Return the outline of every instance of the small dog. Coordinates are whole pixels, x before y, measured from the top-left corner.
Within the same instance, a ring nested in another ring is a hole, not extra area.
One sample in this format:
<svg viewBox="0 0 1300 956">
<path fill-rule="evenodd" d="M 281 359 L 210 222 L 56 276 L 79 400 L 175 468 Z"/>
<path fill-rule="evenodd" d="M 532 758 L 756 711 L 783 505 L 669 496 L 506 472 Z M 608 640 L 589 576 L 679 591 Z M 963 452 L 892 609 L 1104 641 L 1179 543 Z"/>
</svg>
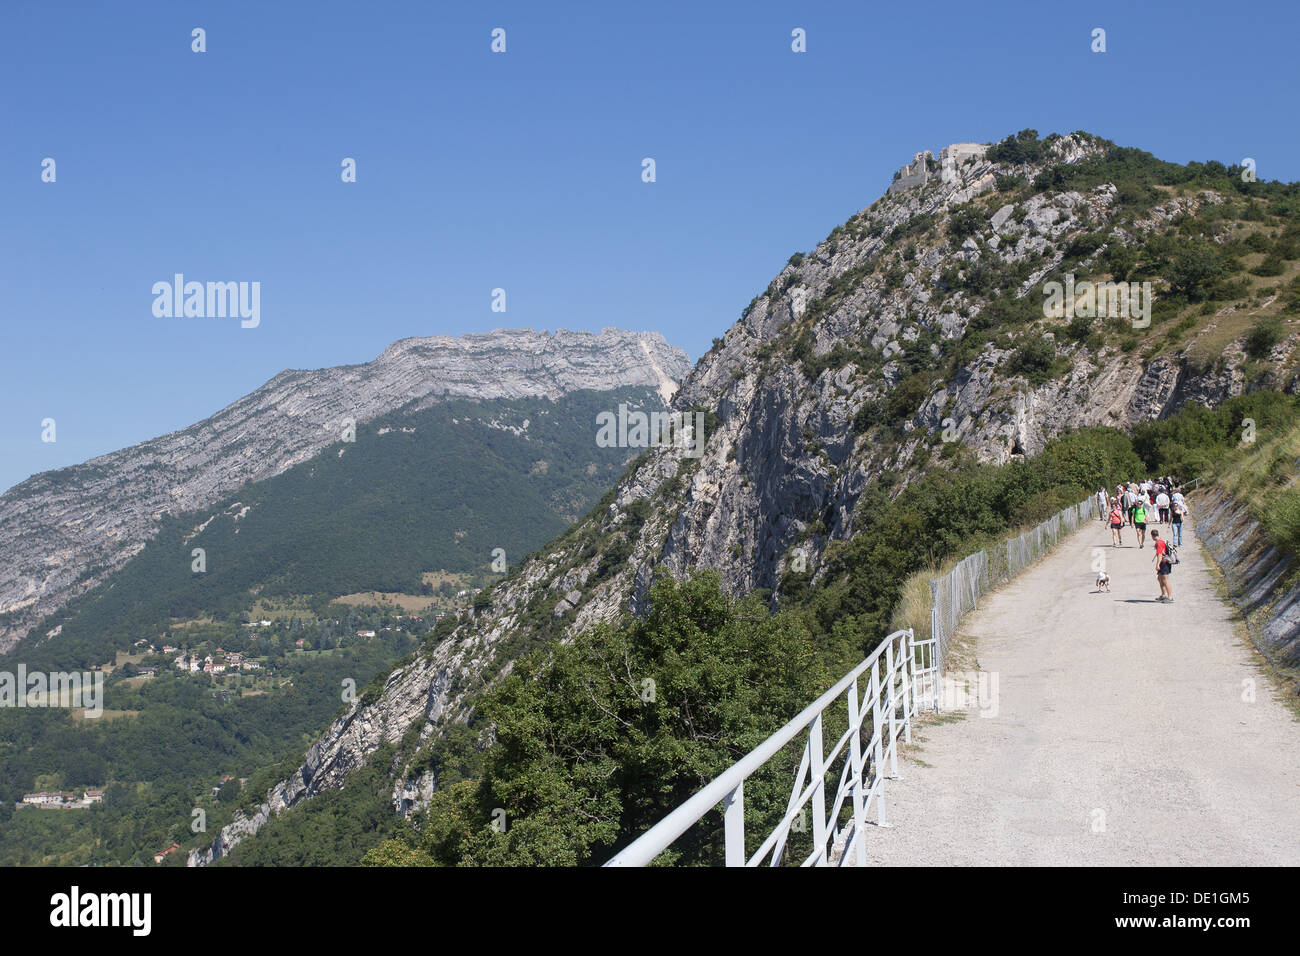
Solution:
<svg viewBox="0 0 1300 956">
<path fill-rule="evenodd" d="M 1108 592 L 1110 591 L 1110 576 L 1104 571 L 1099 571 L 1096 582 L 1097 590 L 1099 593 L 1103 591 Z"/>
</svg>

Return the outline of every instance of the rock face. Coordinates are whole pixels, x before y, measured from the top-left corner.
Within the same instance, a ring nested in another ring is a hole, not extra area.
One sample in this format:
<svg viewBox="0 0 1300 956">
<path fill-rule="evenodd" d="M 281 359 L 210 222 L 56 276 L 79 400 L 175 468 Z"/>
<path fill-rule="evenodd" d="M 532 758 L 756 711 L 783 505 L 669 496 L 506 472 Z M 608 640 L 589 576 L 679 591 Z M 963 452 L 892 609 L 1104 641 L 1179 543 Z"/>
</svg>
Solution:
<svg viewBox="0 0 1300 956">
<path fill-rule="evenodd" d="M 1300 580 L 1293 580 L 1294 558 L 1270 544 L 1259 523 L 1242 505 L 1217 490 L 1211 490 L 1194 500 L 1194 523 L 1196 531 L 1224 573 L 1232 598 L 1246 616 L 1252 641 L 1273 664 L 1290 668 L 1300 667 Z"/>
<path fill-rule="evenodd" d="M 604 329 L 600 332 L 501 330 L 483 334 L 402 339 L 370 363 L 312 371 L 284 371 L 255 391 L 195 426 L 72 467 L 34 476 L 0 496 L 0 614 L 8 614 L 0 628 L 0 653 L 11 649 L 39 619 L 104 579 L 142 548 L 164 513 L 202 508 L 246 483 L 272 477 L 311 457 L 339 438 L 350 419 L 355 426 L 416 400 L 448 396 L 484 398 L 557 397 L 571 390 L 645 386 L 657 387 L 666 399 L 689 369 L 688 357 L 657 334 Z"/>
<path fill-rule="evenodd" d="M 937 358 L 941 341 L 961 339 L 991 300 L 956 286 L 951 274 L 988 267 L 1023 276 L 1008 297 L 1040 296 L 1043 278 L 1059 267 L 1070 239 L 1115 223 L 1116 188 L 1106 182 L 1086 192 L 1034 193 L 1015 206 L 985 201 L 966 207 L 980 212 L 969 242 L 925 245 L 924 234 L 953 237 L 954 209 L 993 190 L 999 175 L 1033 178 L 1050 164 L 1076 163 L 1105 148 L 1085 134 L 1049 140 L 1042 165 L 1012 168 L 988 161 L 983 148 L 950 147 L 936 176 L 921 153 L 903 177 L 916 177 L 837 228 L 809 254 L 794 257 L 687 376 L 672 403 L 677 410 L 704 409 L 710 414 L 702 456 L 690 459 L 671 447 L 652 448 L 634 462 L 609 502 L 490 591 L 490 605 L 390 677 L 382 695 L 358 702 L 310 749 L 299 772 L 269 795 L 276 805 L 337 786 L 384 741 L 396 744 L 416 721 L 425 742 L 475 706 L 470 688 L 490 685 L 512 665 L 497 652 L 505 635 L 562 623 L 568 634 L 640 610 L 653 574 L 716 570 L 731 593 L 780 588 L 784 569 L 806 567 L 816 581 L 825 547 L 854 534 L 854 510 L 862 491 L 888 471 L 897 489 L 926 471 L 932 444 L 957 442 L 979 460 L 1000 463 L 1035 453 L 1066 430 L 1095 425 L 1126 427 L 1170 414 L 1187 401 L 1217 402 L 1245 389 L 1232 348 L 1217 371 L 1199 370 L 1181 353 L 1146 361 L 1137 352 L 1057 342 L 1052 332 L 1034 332 L 1070 365 L 1066 373 L 1035 385 L 1007 369 L 1011 351 L 990 340 L 973 351 L 947 380 L 925 383 L 925 393 L 888 442 L 857 423 L 891 398 L 907 374 L 902 358 L 921 347 Z M 404 779 L 414 753 L 399 753 L 394 772 L 394 812 L 410 813 L 427 802 L 428 780 Z M 1196 203 L 1218 201 L 1209 193 L 1195 200 L 1171 199 L 1129 230 L 1161 230 Z M 612 547 L 622 559 L 611 573 L 600 550 Z"/>
</svg>

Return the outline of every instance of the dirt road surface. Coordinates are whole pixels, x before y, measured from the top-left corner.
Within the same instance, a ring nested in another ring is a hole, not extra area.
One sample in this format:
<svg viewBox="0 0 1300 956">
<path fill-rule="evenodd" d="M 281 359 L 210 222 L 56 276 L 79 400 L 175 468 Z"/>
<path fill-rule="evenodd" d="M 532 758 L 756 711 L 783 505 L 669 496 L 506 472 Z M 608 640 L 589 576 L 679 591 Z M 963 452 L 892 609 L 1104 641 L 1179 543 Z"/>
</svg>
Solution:
<svg viewBox="0 0 1300 956">
<path fill-rule="evenodd" d="M 1300 723 L 1279 700 L 1233 625 L 1231 611 L 1216 595 L 1211 571 L 1189 527 L 1173 576 L 1175 603 L 1160 604 L 1150 545 L 1139 551 L 1132 529 L 1124 529 L 1124 548 L 1111 548 L 1109 531 L 1096 521 L 1088 523 L 1038 564 L 986 599 L 962 624 L 957 665 L 987 672 L 970 684 L 976 701 L 918 729 L 900 764 L 901 779 L 887 783 L 889 828 L 866 829 L 869 865 L 1300 865 Z M 1095 555 L 1102 555 L 1112 579 L 1110 593 L 1096 593 Z"/>
</svg>

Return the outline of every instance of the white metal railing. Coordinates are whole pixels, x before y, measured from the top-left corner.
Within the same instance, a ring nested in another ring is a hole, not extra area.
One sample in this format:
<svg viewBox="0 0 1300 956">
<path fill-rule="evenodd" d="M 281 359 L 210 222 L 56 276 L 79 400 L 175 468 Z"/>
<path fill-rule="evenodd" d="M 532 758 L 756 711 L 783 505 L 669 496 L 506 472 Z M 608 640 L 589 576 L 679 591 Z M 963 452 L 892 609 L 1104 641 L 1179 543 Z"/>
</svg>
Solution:
<svg viewBox="0 0 1300 956">
<path fill-rule="evenodd" d="M 898 778 L 897 751 L 899 737 L 910 744 L 912 718 L 922 708 L 938 710 L 943 661 L 960 620 L 992 586 L 1010 579 L 1097 513 L 1096 497 L 1089 497 L 990 551 L 982 550 L 963 559 L 946 575 L 932 580 L 931 636 L 918 640 L 911 629 L 897 631 L 814 703 L 614 857 L 605 866 L 646 866 L 721 803 L 723 807 L 726 866 L 781 865 L 790 834 L 809 806 L 812 812 L 812 850 L 800 865 L 844 865 L 852 852 L 857 865 L 865 865 L 867 818 L 874 806 L 877 826 L 887 826 L 885 780 Z M 744 782 L 806 731 L 807 739 L 784 816 L 754 852 L 746 856 Z M 842 696 L 847 704 L 847 727 L 828 754 L 824 749 L 823 716 Z M 843 765 L 827 814 L 828 783 L 839 760 Z M 866 677 L 866 697 L 860 693 L 860 681 Z"/>
<path fill-rule="evenodd" d="M 911 742 L 911 719 L 917 710 L 916 664 L 912 630 L 891 633 L 872 653 L 814 703 L 614 857 L 606 866 L 645 866 L 721 803 L 724 808 L 725 865 L 731 866 L 781 865 L 791 830 L 806 832 L 805 807 L 811 806 L 812 851 L 800 865 L 844 865 L 852 846 L 858 865 L 865 865 L 867 816 L 874 807 L 877 826 L 887 826 L 885 780 L 898 777 L 897 750 L 899 737 Z M 746 856 L 744 785 L 748 778 L 807 730 L 807 738 L 785 814 L 752 855 Z M 828 753 L 824 751 L 823 716 L 842 697 L 847 705 L 847 727 Z M 838 761 L 843 763 L 833 794 L 828 791 Z M 932 642 L 923 642 L 922 657 L 934 658 Z M 841 822 L 845 809 L 852 812 Z M 859 689 L 865 681 L 865 696 Z"/>
</svg>

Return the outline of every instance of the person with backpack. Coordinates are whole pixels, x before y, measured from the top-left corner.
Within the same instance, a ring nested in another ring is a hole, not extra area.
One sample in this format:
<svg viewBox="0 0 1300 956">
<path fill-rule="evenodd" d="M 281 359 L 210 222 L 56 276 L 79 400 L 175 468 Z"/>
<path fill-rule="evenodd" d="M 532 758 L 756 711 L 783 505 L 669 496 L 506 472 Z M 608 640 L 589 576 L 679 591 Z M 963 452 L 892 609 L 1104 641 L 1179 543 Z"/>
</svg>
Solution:
<svg viewBox="0 0 1300 956">
<path fill-rule="evenodd" d="M 1157 600 L 1164 603 L 1173 603 L 1172 585 L 1170 579 L 1173 563 L 1173 553 L 1167 542 L 1159 537 L 1159 530 L 1152 530 L 1152 539 L 1155 552 L 1154 557 L 1158 582 L 1160 587 L 1160 594 Z"/>
<path fill-rule="evenodd" d="M 1123 512 L 1118 498 L 1112 498 L 1110 502 L 1109 522 L 1112 533 L 1113 542 L 1113 546 L 1122 546 L 1122 531 L 1124 520 Z"/>
<path fill-rule="evenodd" d="M 1146 532 L 1147 512 L 1147 505 L 1143 496 L 1138 496 L 1135 503 L 1133 513 L 1133 524 L 1136 530 L 1140 549 L 1144 548 Z"/>
</svg>

